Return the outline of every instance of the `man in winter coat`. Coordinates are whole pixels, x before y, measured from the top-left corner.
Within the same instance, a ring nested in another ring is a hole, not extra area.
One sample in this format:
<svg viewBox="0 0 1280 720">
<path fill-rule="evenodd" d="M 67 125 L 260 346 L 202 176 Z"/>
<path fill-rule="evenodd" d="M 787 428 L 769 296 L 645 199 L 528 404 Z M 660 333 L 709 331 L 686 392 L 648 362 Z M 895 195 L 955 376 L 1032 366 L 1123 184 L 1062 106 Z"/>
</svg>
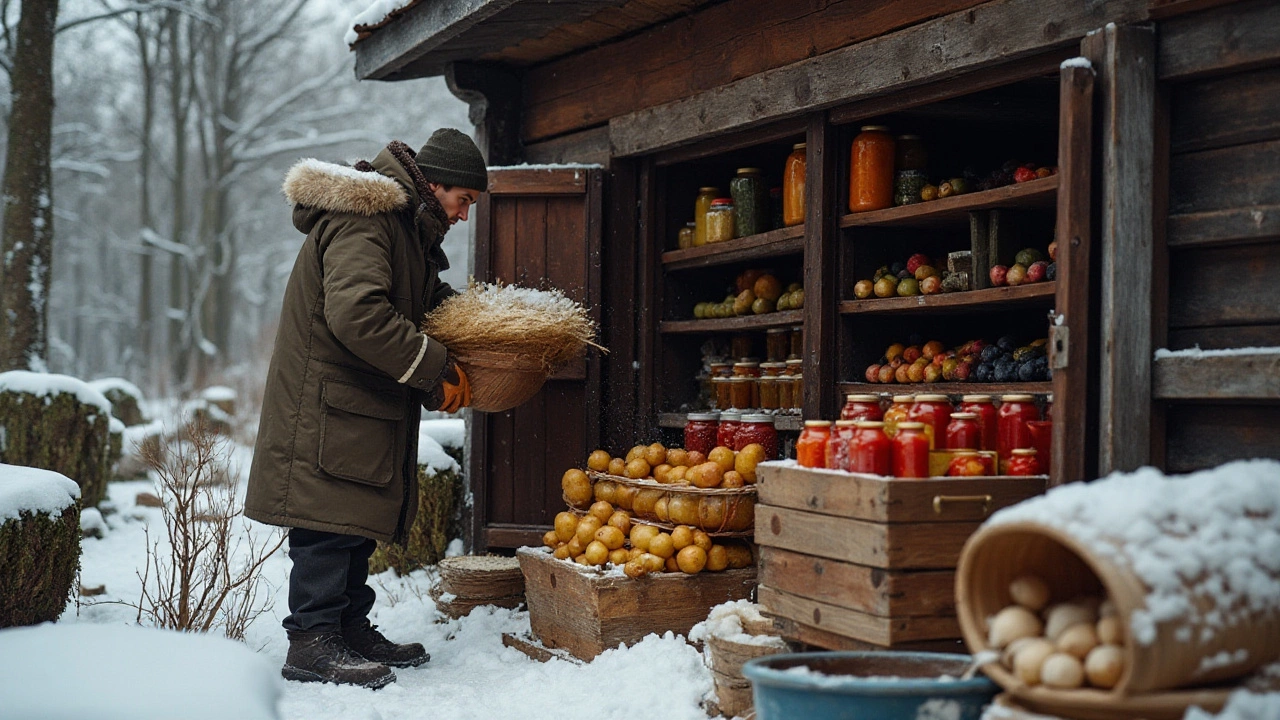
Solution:
<svg viewBox="0 0 1280 720">
<path fill-rule="evenodd" d="M 429 660 L 421 644 L 396 644 L 383 637 L 367 619 L 376 594 L 367 584 L 368 560 L 378 541 L 403 541 L 417 511 L 416 448 L 421 408 L 454 412 L 471 402 L 468 380 L 445 347 L 419 330 L 423 315 L 455 292 L 438 277 L 449 265 L 440 244 L 450 225 L 467 219 L 470 207 L 487 187 L 487 166 L 472 140 L 456 129 L 440 129 L 417 153 L 396 140 L 372 160 L 349 167 L 307 159 L 290 169 L 282 189 L 293 206 L 293 224 L 306 235 L 286 288 L 279 327 L 266 382 L 259 432 L 249 478 L 245 515 L 255 520 L 290 528 L 289 616 L 283 622 L 290 644 L 282 675 L 291 680 L 333 682 L 379 688 L 396 679 L 389 667 L 414 667 Z"/>
</svg>

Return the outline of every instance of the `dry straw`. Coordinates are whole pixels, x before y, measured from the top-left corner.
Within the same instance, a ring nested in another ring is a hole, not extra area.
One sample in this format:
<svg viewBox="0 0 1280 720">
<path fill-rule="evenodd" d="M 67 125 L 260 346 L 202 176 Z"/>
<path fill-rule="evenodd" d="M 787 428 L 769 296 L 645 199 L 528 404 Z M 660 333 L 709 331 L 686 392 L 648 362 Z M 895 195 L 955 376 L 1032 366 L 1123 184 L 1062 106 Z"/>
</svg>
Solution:
<svg viewBox="0 0 1280 720">
<path fill-rule="evenodd" d="M 555 289 L 541 290 L 508 285 L 473 282 L 467 290 L 447 300 L 426 316 L 423 325 L 424 332 L 458 354 L 501 352 L 524 355 L 539 359 L 547 373 L 582 354 L 588 345 L 605 350 L 594 342 L 596 327 L 585 308 Z"/>
</svg>

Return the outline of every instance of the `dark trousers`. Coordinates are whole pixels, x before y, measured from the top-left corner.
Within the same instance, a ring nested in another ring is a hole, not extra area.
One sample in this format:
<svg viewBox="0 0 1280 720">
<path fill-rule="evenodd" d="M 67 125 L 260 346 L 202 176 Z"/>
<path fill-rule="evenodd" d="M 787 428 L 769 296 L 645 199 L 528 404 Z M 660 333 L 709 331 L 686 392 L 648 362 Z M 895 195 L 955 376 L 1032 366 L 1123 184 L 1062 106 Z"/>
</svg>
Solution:
<svg viewBox="0 0 1280 720">
<path fill-rule="evenodd" d="M 296 528 L 289 531 L 289 555 L 293 563 L 289 584 L 288 604 L 291 613 L 282 623 L 287 631 L 319 632 L 339 630 L 343 627 L 363 623 L 374 603 L 375 591 L 367 585 L 369 558 L 376 548 L 376 541 L 362 537 Z"/>
</svg>

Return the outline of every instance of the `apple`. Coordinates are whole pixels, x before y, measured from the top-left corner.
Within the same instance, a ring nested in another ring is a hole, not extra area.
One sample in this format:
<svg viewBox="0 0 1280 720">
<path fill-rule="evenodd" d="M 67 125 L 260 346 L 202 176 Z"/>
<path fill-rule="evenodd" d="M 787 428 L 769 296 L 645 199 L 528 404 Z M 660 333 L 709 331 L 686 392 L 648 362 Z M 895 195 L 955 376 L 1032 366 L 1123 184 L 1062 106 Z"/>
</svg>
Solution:
<svg viewBox="0 0 1280 720">
<path fill-rule="evenodd" d="M 878 381 L 881 383 L 891 383 L 894 381 L 895 373 L 895 368 L 890 365 L 882 365 L 878 372 Z"/>
<path fill-rule="evenodd" d="M 869 297 L 873 294 L 874 284 L 872 281 L 863 279 L 857 282 L 854 287 L 854 294 L 857 299 L 865 299 Z"/>
<path fill-rule="evenodd" d="M 971 360 L 967 360 L 957 365 L 954 371 L 955 381 L 967 381 L 972 371 L 973 364 Z"/>
<path fill-rule="evenodd" d="M 942 283 L 940 277 L 933 275 L 919 281 L 919 288 L 922 294 L 927 295 L 938 294 L 942 289 Z"/>
<path fill-rule="evenodd" d="M 914 383 L 923 382 L 925 371 L 928 366 L 927 361 L 921 359 L 911 364 L 908 368 L 907 374 L 910 382 Z"/>
<path fill-rule="evenodd" d="M 914 274 L 919 267 L 929 265 L 930 263 L 928 256 L 921 253 L 916 253 L 909 258 L 906 264 L 906 269 Z"/>
<path fill-rule="evenodd" d="M 924 369 L 924 378 L 925 382 L 932 383 L 938 382 L 942 375 L 942 371 L 939 366 L 931 364 Z"/>
<path fill-rule="evenodd" d="M 875 383 L 879 381 L 879 371 L 881 366 L 878 364 L 873 364 L 868 366 L 865 372 L 865 379 L 870 383 Z"/>
<path fill-rule="evenodd" d="M 1056 261 L 1056 254 L 1058 242 L 1055 240 L 1049 244 L 1048 249 L 1048 254 L 1051 261 Z"/>
<path fill-rule="evenodd" d="M 1027 269 L 1024 265 L 1016 264 L 1009 268 L 1006 277 L 1006 281 L 1009 286 L 1017 286 L 1023 283 L 1026 279 Z"/>
<path fill-rule="evenodd" d="M 906 384 L 910 382 L 909 373 L 910 368 L 915 366 L 913 365 L 902 364 L 895 370 L 894 377 L 895 381 L 902 384 Z"/>
<path fill-rule="evenodd" d="M 1038 261 L 1031 264 L 1027 269 L 1025 281 L 1031 283 L 1040 282 L 1046 278 L 1048 263 L 1044 261 Z"/>
<path fill-rule="evenodd" d="M 939 341 L 934 340 L 926 343 L 922 349 L 922 358 L 931 359 L 945 350 L 943 344 Z"/>
<path fill-rule="evenodd" d="M 992 286 L 997 287 L 1003 286 L 1007 284 L 1007 279 L 1008 267 L 1001 265 L 995 265 L 990 270 L 989 276 Z"/>
<path fill-rule="evenodd" d="M 902 352 L 902 356 L 905 362 L 913 363 L 922 358 L 922 351 L 920 347 L 921 346 L 913 345 L 905 348 Z"/>
</svg>

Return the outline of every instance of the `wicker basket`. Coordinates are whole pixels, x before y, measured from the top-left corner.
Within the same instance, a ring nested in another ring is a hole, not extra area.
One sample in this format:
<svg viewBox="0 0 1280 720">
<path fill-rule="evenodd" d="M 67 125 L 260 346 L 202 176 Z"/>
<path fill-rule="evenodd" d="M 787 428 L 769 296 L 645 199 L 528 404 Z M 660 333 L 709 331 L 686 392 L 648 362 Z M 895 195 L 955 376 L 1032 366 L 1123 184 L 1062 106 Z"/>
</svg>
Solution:
<svg viewBox="0 0 1280 720">
<path fill-rule="evenodd" d="M 1126 717 L 1121 708 L 1131 705 L 1154 716 L 1154 711 L 1197 703 L 1206 708 L 1226 699 L 1227 689 L 1173 691 L 1177 688 L 1203 685 L 1238 676 L 1275 658 L 1280 651 L 1280 616 L 1259 616 L 1251 623 L 1224 628 L 1188 627 L 1173 623 L 1162 623 L 1152 644 L 1125 643 L 1125 671 L 1112 691 L 1089 689 L 1060 690 L 1027 686 L 998 663 L 989 663 L 983 670 L 1022 704 L 1034 710 L 1074 712 L 1097 710 L 1089 717 L 1104 717 L 1108 707 L 1118 710 L 1116 717 Z M 1065 599 L 1080 595 L 1100 595 L 1104 592 L 1114 602 L 1125 627 L 1129 627 L 1131 614 L 1145 607 L 1147 590 L 1139 578 L 1123 566 L 1059 529 L 1025 521 L 983 526 L 965 545 L 958 565 L 956 588 L 958 617 L 967 647 L 975 654 L 987 649 L 986 620 L 1012 602 L 1008 589 L 1011 579 L 1024 574 L 1035 574 L 1047 581 L 1053 598 Z M 1215 671 L 1201 672 L 1202 660 L 1224 651 L 1232 652 L 1245 648 L 1250 665 L 1224 667 Z"/>
<path fill-rule="evenodd" d="M 455 357 L 466 373 L 472 390 L 472 409 L 485 412 L 504 412 L 525 403 L 539 391 L 549 375 L 548 370 L 538 358 L 528 355 L 500 352 L 473 351 L 456 353 Z"/>
<path fill-rule="evenodd" d="M 588 473 L 593 482 L 596 499 L 607 499 L 617 507 L 632 512 L 638 521 L 646 521 L 651 524 L 690 525 L 714 535 L 750 536 L 753 526 L 757 492 L 754 484 L 738 488 L 699 488 L 689 485 L 660 484 L 651 479 L 637 480 L 593 471 Z"/>
</svg>

